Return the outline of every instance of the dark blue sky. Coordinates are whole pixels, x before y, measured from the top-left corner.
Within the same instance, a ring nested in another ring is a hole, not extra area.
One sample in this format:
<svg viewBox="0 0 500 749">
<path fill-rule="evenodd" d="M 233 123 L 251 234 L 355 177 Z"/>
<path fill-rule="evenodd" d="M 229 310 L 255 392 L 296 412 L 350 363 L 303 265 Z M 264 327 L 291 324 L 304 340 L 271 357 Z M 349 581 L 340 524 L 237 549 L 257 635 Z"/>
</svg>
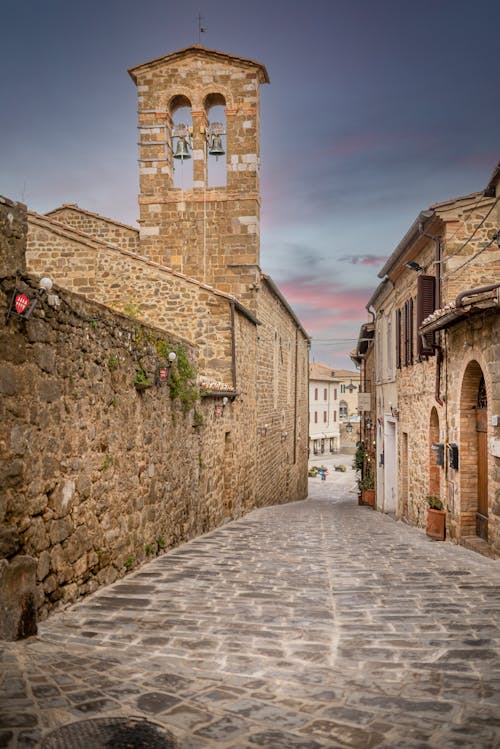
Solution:
<svg viewBox="0 0 500 749">
<path fill-rule="evenodd" d="M 40 213 L 69 201 L 133 225 L 137 217 L 136 91 L 126 69 L 198 41 L 197 14 L 204 16 L 207 30 L 200 40 L 205 46 L 257 60 L 267 67 L 272 85 L 262 87 L 261 112 L 262 156 L 262 206 L 261 265 L 282 288 L 315 340 L 312 352 L 316 360 L 346 368 L 352 365 L 345 355 L 354 344 L 330 339 L 355 339 L 384 257 L 391 253 L 419 211 L 434 202 L 483 189 L 500 155 L 500 1 L 400 0 L 263 1 L 196 0 L 173 3 L 168 0 L 28 0 L 20 4 L 1 2 L 0 50 L 1 90 L 0 121 L 0 194 L 25 202 Z"/>
</svg>

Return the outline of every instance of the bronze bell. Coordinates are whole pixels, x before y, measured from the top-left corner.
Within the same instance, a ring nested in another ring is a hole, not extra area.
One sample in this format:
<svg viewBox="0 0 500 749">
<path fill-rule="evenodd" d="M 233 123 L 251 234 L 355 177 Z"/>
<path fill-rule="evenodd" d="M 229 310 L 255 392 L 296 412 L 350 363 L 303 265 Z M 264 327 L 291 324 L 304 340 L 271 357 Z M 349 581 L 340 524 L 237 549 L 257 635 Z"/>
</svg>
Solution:
<svg viewBox="0 0 500 749">
<path fill-rule="evenodd" d="M 216 134 L 212 136 L 210 145 L 209 150 L 209 154 L 217 157 L 219 156 L 226 155 L 222 144 L 222 140 L 220 135 Z"/>
<path fill-rule="evenodd" d="M 173 154 L 173 158 L 182 160 L 191 158 L 191 154 L 190 154 L 187 142 L 184 138 L 179 138 L 177 144 L 175 153 Z"/>
</svg>

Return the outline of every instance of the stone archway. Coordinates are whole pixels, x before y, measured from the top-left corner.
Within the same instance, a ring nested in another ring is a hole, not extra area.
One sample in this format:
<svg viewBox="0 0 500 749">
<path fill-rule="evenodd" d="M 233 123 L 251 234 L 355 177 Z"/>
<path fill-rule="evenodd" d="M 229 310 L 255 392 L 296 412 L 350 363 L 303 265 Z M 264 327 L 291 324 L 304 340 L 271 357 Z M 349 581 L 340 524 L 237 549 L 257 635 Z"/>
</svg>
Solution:
<svg viewBox="0 0 500 749">
<path fill-rule="evenodd" d="M 439 419 L 437 410 L 434 406 L 431 411 L 429 430 L 429 495 L 432 496 L 440 497 L 441 483 L 441 469 L 437 459 L 438 458 L 436 445 L 439 443 Z"/>
<path fill-rule="evenodd" d="M 478 362 L 474 360 L 469 363 L 463 377 L 460 401 L 460 537 L 479 537 L 487 542 L 488 536 L 488 471 L 487 426 L 488 400 L 484 374 Z"/>
</svg>

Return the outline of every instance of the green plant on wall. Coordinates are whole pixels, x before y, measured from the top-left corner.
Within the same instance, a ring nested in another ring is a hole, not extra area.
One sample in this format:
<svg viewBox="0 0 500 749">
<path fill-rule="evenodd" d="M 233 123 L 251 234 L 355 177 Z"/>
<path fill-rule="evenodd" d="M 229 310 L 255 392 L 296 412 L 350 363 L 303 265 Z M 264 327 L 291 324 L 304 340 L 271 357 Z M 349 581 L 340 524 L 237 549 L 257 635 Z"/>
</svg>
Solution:
<svg viewBox="0 0 500 749">
<path fill-rule="evenodd" d="M 363 468 L 364 462 L 366 455 L 366 451 L 364 446 L 362 442 L 360 442 L 357 447 L 354 457 L 352 466 L 357 472 L 361 472 Z"/>
<path fill-rule="evenodd" d="M 127 303 L 122 307 L 124 314 L 133 319 L 139 317 L 142 311 L 142 306 L 131 299 L 129 299 Z"/>
<path fill-rule="evenodd" d="M 153 383 L 151 382 L 143 368 L 139 365 L 136 369 L 136 374 L 134 380 L 134 385 L 138 390 L 145 389 L 151 387 Z"/>
<path fill-rule="evenodd" d="M 203 426 L 204 422 L 204 418 L 202 414 L 197 410 L 195 408 L 193 415 L 193 428 L 198 428 Z"/>
<path fill-rule="evenodd" d="M 176 360 L 170 375 L 169 384 L 170 395 L 173 400 L 178 399 L 180 402 L 185 413 L 189 412 L 199 398 L 199 391 L 195 382 L 196 371 L 189 361 L 182 345 L 181 343 L 175 348 Z"/>
<path fill-rule="evenodd" d="M 129 555 L 131 556 L 128 556 L 124 563 L 124 567 L 128 570 L 130 570 L 134 565 L 135 561 L 135 557 L 133 555 Z"/>
<path fill-rule="evenodd" d="M 109 371 L 115 371 L 119 366 L 120 361 L 118 356 L 116 354 L 109 356 L 108 363 L 108 367 Z"/>
<path fill-rule="evenodd" d="M 107 453 L 106 452 L 102 465 L 102 470 L 107 470 L 111 465 L 111 458 L 109 454 Z"/>
</svg>

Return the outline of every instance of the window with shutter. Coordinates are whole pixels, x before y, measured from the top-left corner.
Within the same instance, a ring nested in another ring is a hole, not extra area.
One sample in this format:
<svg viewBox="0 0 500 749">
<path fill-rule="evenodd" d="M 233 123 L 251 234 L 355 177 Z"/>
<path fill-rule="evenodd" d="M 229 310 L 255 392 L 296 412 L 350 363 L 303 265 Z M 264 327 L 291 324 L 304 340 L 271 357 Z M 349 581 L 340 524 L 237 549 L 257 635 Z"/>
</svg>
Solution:
<svg viewBox="0 0 500 749">
<path fill-rule="evenodd" d="M 413 329 L 414 325 L 413 314 L 413 299 L 411 298 L 405 302 L 404 309 L 404 365 L 409 367 L 413 362 Z"/>
<path fill-rule="evenodd" d="M 418 330 L 423 321 L 435 310 L 435 298 L 436 280 L 434 276 L 423 275 L 418 277 L 417 282 L 417 353 L 420 358 L 434 354 L 434 334 L 428 334 L 422 337 L 418 332 Z"/>
</svg>

